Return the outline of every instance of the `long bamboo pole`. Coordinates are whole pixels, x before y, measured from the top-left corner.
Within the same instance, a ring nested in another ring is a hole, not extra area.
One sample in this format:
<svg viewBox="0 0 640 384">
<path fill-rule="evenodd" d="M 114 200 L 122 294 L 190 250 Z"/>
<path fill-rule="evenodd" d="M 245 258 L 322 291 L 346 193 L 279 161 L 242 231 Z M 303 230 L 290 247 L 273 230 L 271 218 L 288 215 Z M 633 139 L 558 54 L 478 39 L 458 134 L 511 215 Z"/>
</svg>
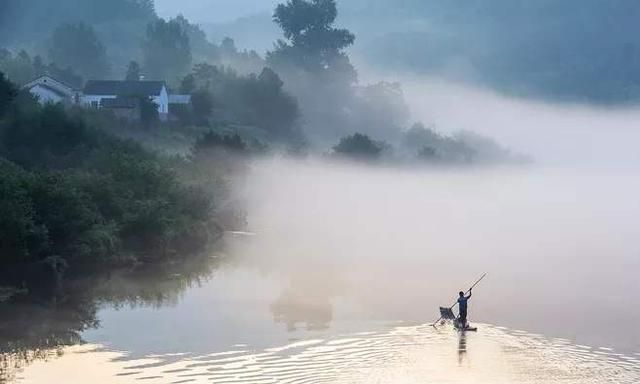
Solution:
<svg viewBox="0 0 640 384">
<path fill-rule="evenodd" d="M 486 277 L 487 273 L 485 273 L 465 292 L 465 296 L 467 294 L 476 286 Z M 440 318 L 433 323 L 432 326 L 435 327 L 437 323 L 441 320 L 442 320 L 442 316 L 440 316 Z M 448 309 L 453 309 L 457 304 L 457 300 L 456 302 Z"/>
</svg>

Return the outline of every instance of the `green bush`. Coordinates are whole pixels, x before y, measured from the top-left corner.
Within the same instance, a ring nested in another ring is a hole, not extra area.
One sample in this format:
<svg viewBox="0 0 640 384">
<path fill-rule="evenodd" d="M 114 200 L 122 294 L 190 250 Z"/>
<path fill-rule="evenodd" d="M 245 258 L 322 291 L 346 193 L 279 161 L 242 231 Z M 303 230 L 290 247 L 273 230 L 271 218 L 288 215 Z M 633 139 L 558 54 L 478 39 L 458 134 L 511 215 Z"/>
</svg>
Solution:
<svg viewBox="0 0 640 384">
<path fill-rule="evenodd" d="M 117 138 L 88 126 L 78 110 L 71 117 L 62 106 L 38 106 L 30 97 L 11 99 L 4 118 L 0 119 L 0 264 L 22 265 L 45 262 L 53 257 L 72 268 L 87 265 L 104 265 L 135 261 L 150 261 L 201 250 L 220 230 L 213 219 L 214 208 L 210 190 L 206 190 L 194 182 L 186 183 L 177 173 L 194 164 L 189 160 L 177 161 L 147 150 L 139 144 Z"/>
<path fill-rule="evenodd" d="M 362 160 L 374 160 L 379 158 L 384 148 L 384 144 L 374 141 L 367 135 L 356 133 L 356 134 L 342 138 L 338 144 L 333 149 L 335 154 L 344 157 Z"/>
</svg>

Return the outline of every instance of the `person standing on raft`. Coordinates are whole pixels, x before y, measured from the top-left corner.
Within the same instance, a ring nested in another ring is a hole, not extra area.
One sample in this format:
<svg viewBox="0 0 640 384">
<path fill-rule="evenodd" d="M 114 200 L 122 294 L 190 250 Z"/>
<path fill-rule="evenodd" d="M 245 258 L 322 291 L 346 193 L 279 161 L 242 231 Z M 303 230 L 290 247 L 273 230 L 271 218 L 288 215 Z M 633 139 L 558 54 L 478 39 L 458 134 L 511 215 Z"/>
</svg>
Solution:
<svg viewBox="0 0 640 384">
<path fill-rule="evenodd" d="M 461 329 L 465 329 L 467 326 L 467 318 L 468 300 L 472 297 L 472 293 L 470 289 L 468 296 L 465 296 L 464 292 L 460 291 L 459 293 L 459 297 L 457 301 L 459 307 L 459 311 L 458 324 Z"/>
</svg>

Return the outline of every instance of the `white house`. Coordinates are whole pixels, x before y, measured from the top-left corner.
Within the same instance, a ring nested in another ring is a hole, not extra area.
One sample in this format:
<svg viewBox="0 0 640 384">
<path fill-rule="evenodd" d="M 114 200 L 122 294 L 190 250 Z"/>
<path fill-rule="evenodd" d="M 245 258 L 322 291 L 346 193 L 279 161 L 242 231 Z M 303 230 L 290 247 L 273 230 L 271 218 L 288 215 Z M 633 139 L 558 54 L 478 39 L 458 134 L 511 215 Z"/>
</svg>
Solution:
<svg viewBox="0 0 640 384">
<path fill-rule="evenodd" d="M 54 104 L 59 103 L 72 104 L 77 102 L 80 97 L 80 92 L 74 89 L 70 86 L 47 75 L 43 75 L 24 85 L 22 88 L 29 91 L 29 92 L 36 97 L 41 104 Z"/>
<path fill-rule="evenodd" d="M 166 120 L 169 110 L 169 98 L 166 83 L 162 81 L 121 81 L 99 80 L 91 80 L 86 83 L 81 100 L 82 105 L 89 107 L 100 108 L 104 105 L 103 100 L 108 99 L 139 97 L 147 97 L 157 105 L 158 112 L 162 120 Z"/>
</svg>

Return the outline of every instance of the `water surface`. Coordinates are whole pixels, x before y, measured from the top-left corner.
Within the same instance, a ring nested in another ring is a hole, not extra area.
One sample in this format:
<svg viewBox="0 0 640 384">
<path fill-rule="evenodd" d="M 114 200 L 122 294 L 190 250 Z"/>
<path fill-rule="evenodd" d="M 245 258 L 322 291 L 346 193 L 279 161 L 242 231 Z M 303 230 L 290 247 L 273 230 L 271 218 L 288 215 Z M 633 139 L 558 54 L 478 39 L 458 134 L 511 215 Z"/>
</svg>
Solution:
<svg viewBox="0 0 640 384">
<path fill-rule="evenodd" d="M 632 170 L 595 170 L 569 171 L 529 168 L 462 171 L 373 169 L 270 160 L 257 166 L 244 191 L 251 212 L 250 235 L 229 235 L 223 249 L 194 263 L 120 272 L 71 284 L 55 302 L 24 303 L 3 314 L 3 380 L 18 383 L 188 383 L 192 382 L 237 383 L 444 383 L 635 383 L 640 381 L 640 334 L 633 327 L 640 319 L 640 311 L 630 304 L 638 294 L 639 244 L 640 181 Z M 436 319 L 438 306 L 451 304 L 458 292 L 484 272 L 490 274 L 474 292 L 470 309 L 470 320 L 479 325 L 479 332 L 461 335 L 446 326 L 435 329 L 427 324 Z"/>
</svg>

